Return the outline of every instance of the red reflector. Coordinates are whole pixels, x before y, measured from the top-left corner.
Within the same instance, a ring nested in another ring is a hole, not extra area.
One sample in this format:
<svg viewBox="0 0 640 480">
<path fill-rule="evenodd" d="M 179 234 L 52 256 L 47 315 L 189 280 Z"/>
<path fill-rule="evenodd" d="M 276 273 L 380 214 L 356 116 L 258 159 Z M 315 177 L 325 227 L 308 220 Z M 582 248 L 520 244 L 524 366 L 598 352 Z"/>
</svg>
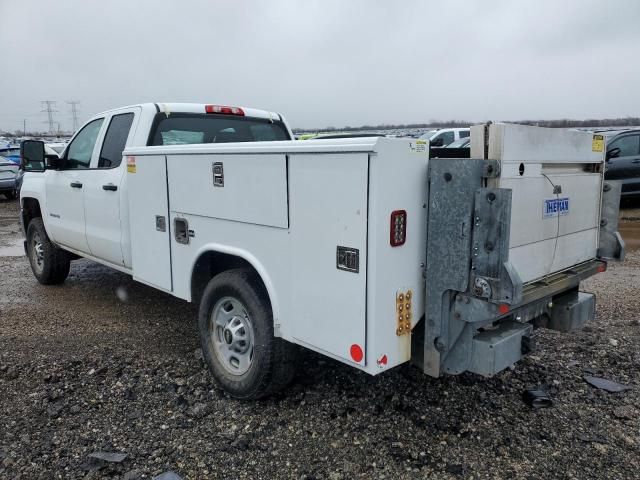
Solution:
<svg viewBox="0 0 640 480">
<path fill-rule="evenodd" d="M 237 107 L 217 105 L 206 105 L 205 108 L 206 113 L 215 114 L 235 115 L 240 116 L 244 116 L 244 112 L 241 108 Z"/>
<path fill-rule="evenodd" d="M 607 264 L 605 263 L 603 263 L 598 266 L 597 271 L 599 273 L 605 272 L 607 269 Z"/>
<path fill-rule="evenodd" d="M 355 362 L 360 363 L 362 360 L 364 355 L 363 352 L 362 348 L 357 344 L 352 344 L 350 348 L 350 354 L 352 358 Z"/>
<path fill-rule="evenodd" d="M 509 312 L 509 305 L 505 304 L 500 304 L 498 308 L 499 313 L 501 314 L 505 314 Z"/>
<path fill-rule="evenodd" d="M 400 246 L 404 244 L 406 240 L 406 232 L 407 214 L 405 210 L 396 210 L 391 213 L 390 222 L 390 246 L 395 247 Z"/>
</svg>

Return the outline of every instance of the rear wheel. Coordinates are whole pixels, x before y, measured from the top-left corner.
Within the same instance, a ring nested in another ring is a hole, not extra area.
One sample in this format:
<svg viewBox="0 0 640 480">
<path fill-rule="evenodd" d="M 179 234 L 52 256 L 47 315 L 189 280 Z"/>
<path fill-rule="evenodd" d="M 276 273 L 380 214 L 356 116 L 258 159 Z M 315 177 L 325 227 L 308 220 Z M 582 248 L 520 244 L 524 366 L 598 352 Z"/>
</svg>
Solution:
<svg viewBox="0 0 640 480">
<path fill-rule="evenodd" d="M 42 218 L 36 217 L 29 222 L 27 230 L 27 253 L 33 273 L 37 280 L 42 284 L 46 285 L 63 283 L 67 277 L 70 269 L 70 257 L 67 252 L 57 247 L 50 241 L 43 224 Z"/>
<path fill-rule="evenodd" d="M 295 346 L 279 338 L 274 337 L 272 312 L 267 293 L 255 273 L 246 269 L 236 269 L 219 274 L 210 281 L 205 290 L 200 304 L 199 325 L 201 344 L 204 357 L 217 383 L 232 396 L 241 399 L 257 399 L 268 395 L 286 386 L 292 379 L 294 374 Z"/>
</svg>

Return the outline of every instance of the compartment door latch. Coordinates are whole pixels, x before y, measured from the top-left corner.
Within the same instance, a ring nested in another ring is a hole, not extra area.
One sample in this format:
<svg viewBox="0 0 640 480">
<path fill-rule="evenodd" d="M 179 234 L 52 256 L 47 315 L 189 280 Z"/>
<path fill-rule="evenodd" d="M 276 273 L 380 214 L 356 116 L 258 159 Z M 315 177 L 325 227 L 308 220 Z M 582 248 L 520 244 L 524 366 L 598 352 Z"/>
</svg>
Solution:
<svg viewBox="0 0 640 480">
<path fill-rule="evenodd" d="M 224 179 L 223 162 L 215 162 L 212 164 L 213 184 L 214 187 L 224 187 Z"/>
</svg>

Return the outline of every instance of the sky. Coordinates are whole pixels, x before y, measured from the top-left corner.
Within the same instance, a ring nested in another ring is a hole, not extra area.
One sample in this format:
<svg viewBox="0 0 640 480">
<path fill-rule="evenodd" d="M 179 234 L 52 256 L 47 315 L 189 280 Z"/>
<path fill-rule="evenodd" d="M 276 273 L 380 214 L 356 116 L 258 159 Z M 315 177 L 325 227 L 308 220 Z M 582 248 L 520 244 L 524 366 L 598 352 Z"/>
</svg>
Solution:
<svg viewBox="0 0 640 480">
<path fill-rule="evenodd" d="M 43 99 L 57 101 L 54 117 L 63 130 L 73 128 L 69 100 L 80 101 L 80 123 L 102 110 L 151 101 L 212 103 L 261 108 L 282 113 L 293 127 L 312 128 L 424 122 L 455 119 L 471 121 L 572 118 L 577 119 L 640 116 L 640 0 L 446 0 L 403 1 L 325 0 L 320 1 L 120 0 L 0 0 L 0 49 L 4 64 L 0 76 L 0 130 L 21 130 L 25 119 L 29 130 L 46 130 L 46 114 L 40 111 Z"/>
</svg>

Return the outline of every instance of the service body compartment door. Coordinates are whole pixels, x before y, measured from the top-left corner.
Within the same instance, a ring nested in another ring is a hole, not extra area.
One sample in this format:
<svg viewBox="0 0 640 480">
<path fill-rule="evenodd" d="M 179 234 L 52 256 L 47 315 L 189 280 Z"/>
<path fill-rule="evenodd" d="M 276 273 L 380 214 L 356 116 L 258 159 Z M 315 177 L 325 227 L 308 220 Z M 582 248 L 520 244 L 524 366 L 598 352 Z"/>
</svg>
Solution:
<svg viewBox="0 0 640 480">
<path fill-rule="evenodd" d="M 291 250 L 290 263 L 292 283 L 291 294 L 293 333 L 297 340 L 314 349 L 361 365 L 365 364 L 366 305 L 368 153 L 350 153 L 346 154 L 298 154 L 289 157 L 290 229 Z"/>
<path fill-rule="evenodd" d="M 133 278 L 139 281 L 166 291 L 172 291 L 171 259 L 170 242 L 171 226 L 169 220 L 169 213 L 166 158 L 163 154 L 147 156 L 127 157 L 127 163 L 129 213 Z"/>
<path fill-rule="evenodd" d="M 286 159 L 285 154 L 226 154 L 204 155 L 178 155 L 168 156 L 169 185 L 172 210 L 183 213 L 272 227 L 287 228 L 288 224 L 287 208 Z"/>
</svg>

